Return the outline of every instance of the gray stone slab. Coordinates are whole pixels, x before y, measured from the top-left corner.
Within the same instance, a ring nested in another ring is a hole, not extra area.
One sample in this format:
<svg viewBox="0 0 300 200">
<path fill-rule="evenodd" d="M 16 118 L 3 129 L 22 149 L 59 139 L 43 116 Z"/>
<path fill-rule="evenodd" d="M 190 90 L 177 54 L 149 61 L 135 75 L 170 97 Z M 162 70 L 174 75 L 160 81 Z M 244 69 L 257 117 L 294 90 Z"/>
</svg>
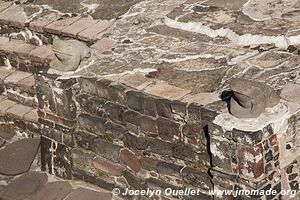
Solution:
<svg viewBox="0 0 300 200">
<path fill-rule="evenodd" d="M 48 178 L 46 174 L 44 173 L 33 172 L 29 172 L 12 181 L 9 185 L 5 186 L 3 193 L 0 193 L 0 199 L 3 200 L 23 200 L 29 196 L 33 194 L 42 188 L 47 182 Z"/>
<path fill-rule="evenodd" d="M 1 125 L 0 130 L 0 137 L 5 140 L 9 140 L 12 139 L 15 134 L 12 130 L 11 125 L 7 124 L 1 124 L 0 127 Z"/>
<path fill-rule="evenodd" d="M 52 182 L 47 184 L 40 190 L 39 191 L 28 198 L 25 200 L 62 200 L 73 191 L 72 187 L 69 182 L 63 181 L 58 181 L 56 182 Z"/>
<path fill-rule="evenodd" d="M 112 196 L 111 193 L 105 192 L 98 192 L 84 188 L 79 188 L 75 190 L 64 200 L 112 200 Z"/>
<path fill-rule="evenodd" d="M 23 139 L 6 145 L 3 149 L 0 150 L 0 174 L 9 175 L 15 175 L 23 173 L 28 171 L 37 153 L 39 147 L 40 141 L 39 139 L 29 138 L 25 139 Z"/>
</svg>

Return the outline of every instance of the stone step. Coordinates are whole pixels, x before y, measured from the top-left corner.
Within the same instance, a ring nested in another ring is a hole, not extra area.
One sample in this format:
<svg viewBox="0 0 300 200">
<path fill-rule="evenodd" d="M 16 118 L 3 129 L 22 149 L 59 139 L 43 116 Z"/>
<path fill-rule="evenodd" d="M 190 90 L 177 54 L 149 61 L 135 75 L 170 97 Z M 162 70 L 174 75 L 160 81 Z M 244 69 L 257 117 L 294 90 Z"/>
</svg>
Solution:
<svg viewBox="0 0 300 200">
<path fill-rule="evenodd" d="M 92 44 L 103 37 L 109 31 L 112 26 L 113 22 L 106 20 L 95 20 L 88 17 L 75 16 L 47 10 L 49 9 L 37 9 L 35 13 L 28 13 L 28 10 L 32 10 L 29 4 L 17 4 L 10 2 L 0 1 L 0 24 L 2 28 L 0 34 L 10 35 L 11 37 L 20 38 L 31 42 L 35 44 L 50 44 L 54 35 L 58 36 L 67 37 L 84 41 Z"/>
<path fill-rule="evenodd" d="M 4 65 L 18 69 L 18 70 L 27 72 L 34 73 L 42 72 L 48 69 L 48 64 L 52 59 L 54 55 L 51 45 L 47 45 L 37 46 L 29 44 L 22 40 L 9 39 L 8 37 L 0 37 L 0 64 Z"/>
<path fill-rule="evenodd" d="M 33 74 L 31 73 L 20 71 L 2 66 L 1 68 L 0 66 L 0 92 L 1 92 L 11 100 L 32 107 L 37 107 L 36 93 L 35 86 L 35 79 Z"/>
<path fill-rule="evenodd" d="M 2 95 L 0 95 L 0 117 L 8 118 L 8 119 L 12 120 L 16 119 L 17 120 L 21 120 L 24 122 L 37 123 L 38 121 L 37 109 L 35 108 L 24 105 L 8 99 L 6 96 Z"/>
</svg>

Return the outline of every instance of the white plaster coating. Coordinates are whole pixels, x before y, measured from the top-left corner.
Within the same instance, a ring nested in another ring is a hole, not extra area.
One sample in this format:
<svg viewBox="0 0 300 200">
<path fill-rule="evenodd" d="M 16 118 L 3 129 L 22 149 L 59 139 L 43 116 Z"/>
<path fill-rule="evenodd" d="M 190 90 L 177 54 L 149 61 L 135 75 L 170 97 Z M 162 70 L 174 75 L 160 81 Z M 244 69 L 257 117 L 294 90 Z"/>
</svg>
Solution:
<svg viewBox="0 0 300 200">
<path fill-rule="evenodd" d="M 289 37 L 282 35 L 274 36 L 256 35 L 249 34 L 239 35 L 230 29 L 226 28 L 222 28 L 214 30 L 208 26 L 203 25 L 201 22 L 181 22 L 165 17 L 164 20 L 165 25 L 169 26 L 169 27 L 187 31 L 203 34 L 208 36 L 212 38 L 221 37 L 225 37 L 232 41 L 233 43 L 244 46 L 251 45 L 269 44 L 273 44 L 277 47 L 282 48 L 286 48 L 290 45 L 295 45 L 300 44 L 300 35 Z"/>
<path fill-rule="evenodd" d="M 283 119 L 288 119 L 295 111 L 295 107 L 294 109 L 295 104 L 288 102 L 286 102 L 282 100 L 281 102 L 272 108 L 267 108 L 265 112 L 263 113 L 258 117 L 253 119 L 253 118 L 238 119 L 231 115 L 229 112 L 223 113 L 217 116 L 213 122 L 218 125 L 222 127 L 225 131 L 230 131 L 234 128 L 239 129 L 237 130 L 252 131 L 256 131 L 261 130 L 269 124 L 273 123 L 277 126 L 278 122 L 280 124 Z M 280 127 L 276 127 L 276 129 L 280 129 Z M 298 107 L 299 109 L 299 104 Z"/>
</svg>

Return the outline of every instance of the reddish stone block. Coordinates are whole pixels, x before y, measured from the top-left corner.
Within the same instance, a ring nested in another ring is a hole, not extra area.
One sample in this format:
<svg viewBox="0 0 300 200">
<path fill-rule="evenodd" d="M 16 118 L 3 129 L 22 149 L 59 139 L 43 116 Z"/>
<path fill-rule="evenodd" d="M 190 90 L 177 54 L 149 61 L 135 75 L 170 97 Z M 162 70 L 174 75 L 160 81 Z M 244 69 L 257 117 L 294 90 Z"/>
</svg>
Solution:
<svg viewBox="0 0 300 200">
<path fill-rule="evenodd" d="M 15 85 L 20 81 L 26 78 L 31 76 L 31 74 L 26 72 L 20 71 L 16 71 L 14 72 L 7 77 L 5 78 L 4 83 L 7 84 L 11 84 Z"/>
<path fill-rule="evenodd" d="M 141 165 L 138 158 L 135 155 L 135 154 L 128 150 L 123 148 L 123 149 L 120 150 L 120 158 L 123 160 L 126 165 L 130 167 L 133 171 L 138 172 L 140 170 L 141 166 Z"/>
<path fill-rule="evenodd" d="M 33 122 L 37 123 L 38 121 L 38 116 L 37 109 L 34 109 L 32 110 L 23 116 L 24 120 Z"/>
<path fill-rule="evenodd" d="M 24 57 L 29 54 L 27 53 L 29 52 L 35 48 L 35 46 L 28 44 L 27 45 L 24 41 L 18 40 L 13 39 L 1 46 L 1 50 L 10 53 L 15 53 L 19 55 L 17 56 L 22 56 Z"/>
<path fill-rule="evenodd" d="M 5 116 L 7 114 L 7 110 L 17 104 L 16 102 L 6 99 L 3 99 L 0 103 L 0 116 Z"/>
<path fill-rule="evenodd" d="M 23 119 L 23 116 L 31 111 L 32 111 L 33 108 L 26 106 L 25 106 L 21 104 L 17 104 L 7 110 L 7 114 L 12 117 L 15 117 L 19 119 Z"/>
<path fill-rule="evenodd" d="M 105 30 L 110 26 L 111 26 L 113 22 L 105 20 L 99 20 L 97 23 L 92 26 L 89 27 L 79 33 L 78 34 L 78 38 L 82 40 L 89 41 L 97 39 L 96 37 L 99 33 L 104 31 Z"/>
<path fill-rule="evenodd" d="M 157 166 L 159 162 L 159 160 L 152 158 L 146 157 L 142 157 L 140 161 L 142 168 L 145 169 L 149 171 L 157 171 Z"/>
<path fill-rule="evenodd" d="M 238 164 L 239 174 L 250 178 L 258 178 L 264 174 L 264 167 L 263 150 L 263 146 L 264 145 L 260 144 L 256 146 L 248 146 L 240 144 L 237 145 L 238 159 Z"/>
<path fill-rule="evenodd" d="M 98 41 L 93 45 L 92 44 L 91 48 L 96 50 L 100 52 L 100 53 L 104 53 L 103 52 L 112 50 L 113 46 L 114 48 L 116 44 L 116 42 L 108 38 L 104 38 Z"/>
<path fill-rule="evenodd" d="M 152 95 L 168 99 L 173 100 L 178 100 L 182 98 L 186 95 L 190 93 L 190 90 L 183 89 L 173 86 L 169 85 L 166 83 L 158 83 L 160 84 L 153 85 L 153 86 L 146 89 L 145 92 Z"/>
<path fill-rule="evenodd" d="M 0 13 L 0 22 L 12 26 L 16 27 L 21 28 L 25 27 L 25 24 L 27 20 L 28 20 L 26 15 L 23 9 L 20 5 L 16 5 L 14 4 L 7 9 Z"/>
<path fill-rule="evenodd" d="M 8 68 L 1 67 L 0 70 L 0 83 L 2 83 L 8 76 L 12 74 L 15 70 L 11 69 L 6 69 Z"/>
<path fill-rule="evenodd" d="M 54 54 L 54 53 L 51 46 L 47 45 L 45 45 L 43 46 L 37 47 L 36 49 L 32 50 L 29 54 L 30 60 L 37 62 L 41 62 L 42 63 L 50 61 L 53 58 Z"/>
<path fill-rule="evenodd" d="M 57 13 L 52 13 L 45 15 L 46 16 L 39 17 L 35 20 L 30 23 L 30 29 L 37 32 L 41 33 L 44 32 L 44 27 L 46 26 L 55 20 L 59 17 Z"/>
<path fill-rule="evenodd" d="M 122 176 L 123 167 L 117 164 L 111 162 L 103 158 L 96 156 L 93 160 L 93 165 L 95 168 L 100 170 L 110 175 L 115 176 Z"/>
<path fill-rule="evenodd" d="M 62 33 L 62 30 L 66 28 L 66 27 L 79 20 L 80 18 L 78 15 L 77 17 L 73 17 L 69 18 L 58 19 L 55 21 L 47 25 L 44 29 L 45 31 L 53 34 L 57 34 L 58 35 Z"/>
<path fill-rule="evenodd" d="M 23 91 L 30 93 L 34 93 L 35 80 L 33 75 L 32 75 L 28 77 L 23 79 L 17 83 L 18 87 Z"/>
<path fill-rule="evenodd" d="M 269 142 L 271 146 L 273 146 L 277 144 L 277 138 L 276 134 L 274 134 L 269 137 Z"/>
<path fill-rule="evenodd" d="M 87 28 L 92 26 L 97 23 L 97 20 L 95 20 L 88 18 L 82 18 L 68 26 L 62 30 L 62 34 L 68 36 L 77 36 L 77 34 Z"/>
</svg>

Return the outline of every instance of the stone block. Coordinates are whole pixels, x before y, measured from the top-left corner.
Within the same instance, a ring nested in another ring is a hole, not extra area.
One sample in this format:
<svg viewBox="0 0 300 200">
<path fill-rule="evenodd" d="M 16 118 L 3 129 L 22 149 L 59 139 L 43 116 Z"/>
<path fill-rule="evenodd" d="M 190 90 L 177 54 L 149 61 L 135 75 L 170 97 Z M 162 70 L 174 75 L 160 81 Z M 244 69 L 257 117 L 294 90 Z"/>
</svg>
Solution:
<svg viewBox="0 0 300 200">
<path fill-rule="evenodd" d="M 154 140 L 150 142 L 150 149 L 149 151 L 160 155 L 164 155 L 171 156 L 172 158 L 173 154 L 173 150 L 174 144 L 172 143 L 166 142 L 158 139 L 154 139 Z"/>
<path fill-rule="evenodd" d="M 105 133 L 105 127 L 104 125 L 106 121 L 106 119 L 89 115 L 87 114 L 80 114 L 78 117 L 78 124 L 81 129 L 86 130 L 93 133 L 97 134 L 101 134 Z"/>
<path fill-rule="evenodd" d="M 244 131 L 238 130 L 234 128 L 232 131 L 232 136 L 233 140 L 237 142 L 237 143 L 241 143 L 249 145 L 255 145 L 261 142 L 262 142 L 263 134 L 262 130 L 252 132 L 250 131 Z"/>
<path fill-rule="evenodd" d="M 157 165 L 158 167 L 159 160 L 153 158 L 147 157 L 142 157 L 140 160 L 141 165 L 143 169 L 145 169 L 149 171 L 157 171 Z"/>
<path fill-rule="evenodd" d="M 72 37 L 77 36 L 77 34 L 83 30 L 96 24 L 97 22 L 97 20 L 94 20 L 90 18 L 84 17 L 67 26 L 66 28 L 62 29 L 62 34 L 68 36 Z"/>
<path fill-rule="evenodd" d="M 175 143 L 173 150 L 173 156 L 176 158 L 187 161 L 194 162 L 196 161 L 196 158 L 197 154 L 195 150 L 189 145 L 185 144 L 181 142 L 176 144 Z"/>
<path fill-rule="evenodd" d="M 145 95 L 143 93 L 134 91 L 130 91 L 126 92 L 126 94 L 128 107 L 140 113 L 144 113 L 144 103 Z"/>
<path fill-rule="evenodd" d="M 97 35 L 101 32 L 105 31 L 108 27 L 112 25 L 113 22 L 105 20 L 99 20 L 97 23 L 92 26 L 89 27 L 79 33 L 78 34 L 78 38 L 82 40 L 89 41 L 93 41 L 97 39 Z"/>
<path fill-rule="evenodd" d="M 64 18 L 60 18 L 47 25 L 44 29 L 46 32 L 59 35 L 60 34 L 61 34 L 63 29 L 64 29 L 68 26 L 80 19 L 80 17 L 78 16 L 74 17 Z"/>
<path fill-rule="evenodd" d="M 14 70 L 13 69 L 9 69 L 2 67 L 0 69 L 0 84 L 2 84 L 6 78 L 14 72 Z"/>
<path fill-rule="evenodd" d="M 190 92 L 189 90 L 183 89 L 173 86 L 169 85 L 165 83 L 158 83 L 160 84 L 153 85 L 153 86 L 146 89 L 145 92 L 149 94 L 167 99 L 174 100 L 178 100 L 182 98 Z"/>
<path fill-rule="evenodd" d="M 94 97 L 84 94 L 79 94 L 81 95 L 77 96 L 77 101 L 79 104 L 81 109 L 82 109 L 87 112 L 96 116 L 102 117 L 106 117 L 106 115 L 105 111 L 104 106 L 106 102 L 105 100 L 97 98 L 98 97 Z"/>
<path fill-rule="evenodd" d="M 115 176 L 121 176 L 124 168 L 121 166 L 98 156 L 93 159 L 93 166 L 97 169 L 110 175 Z"/>
<path fill-rule="evenodd" d="M 132 152 L 127 149 L 124 148 L 120 150 L 120 157 L 125 164 L 131 169 L 136 172 L 137 172 L 141 169 L 141 165 L 137 156 Z"/>
<path fill-rule="evenodd" d="M 212 156 L 212 163 L 213 167 L 215 167 L 219 170 L 224 171 L 222 172 L 232 173 L 233 163 L 232 165 L 231 158 L 234 156 L 235 152 L 236 145 L 227 141 L 222 140 L 218 140 L 214 138 L 211 138 L 210 143 L 210 149 Z"/>
<path fill-rule="evenodd" d="M 146 186 L 145 181 L 126 170 L 123 173 L 123 175 L 127 181 L 130 186 L 135 189 L 142 190 L 146 190 L 147 187 Z"/>
<path fill-rule="evenodd" d="M 14 72 L 7 77 L 6 78 L 4 81 L 5 84 L 8 84 L 15 85 L 20 81 L 31 76 L 32 74 L 25 72 L 20 71 L 16 71 Z"/>
<path fill-rule="evenodd" d="M 3 99 L 5 100 L 1 101 L 0 108 L 0 116 L 2 116 L 6 115 L 8 109 L 12 107 L 17 104 L 16 102 L 8 100 L 9 99 Z"/>
<path fill-rule="evenodd" d="M 108 51 L 110 51 L 116 46 L 116 42 L 111 39 L 107 38 L 102 38 L 102 39 L 98 41 L 90 47 L 92 48 L 90 49 L 95 49 L 97 51 L 101 53 Z"/>
<path fill-rule="evenodd" d="M 54 54 L 54 53 L 51 46 L 49 45 L 44 45 L 36 48 L 29 52 L 29 59 L 36 62 L 43 63 L 49 62 L 53 58 Z"/>
<path fill-rule="evenodd" d="M 34 89 L 35 84 L 35 80 L 33 75 L 30 76 L 21 80 L 17 83 L 18 88 L 20 88 L 20 90 L 21 90 L 28 93 L 33 94 L 35 93 L 35 87 Z"/>
<path fill-rule="evenodd" d="M 96 86 L 95 82 L 96 84 L 96 78 L 90 78 L 80 77 L 79 80 L 80 89 L 85 93 L 95 95 L 97 94 Z"/>
<path fill-rule="evenodd" d="M 125 108 L 116 104 L 109 102 L 108 102 L 104 105 L 105 111 L 106 113 L 108 118 L 117 123 L 123 124 L 123 118 L 122 120 L 123 113 L 125 110 Z"/>
<path fill-rule="evenodd" d="M 24 115 L 28 113 L 34 109 L 31 107 L 25 106 L 21 104 L 17 104 L 7 110 L 8 117 L 9 116 L 13 118 L 24 119 Z"/>
<path fill-rule="evenodd" d="M 146 134 L 146 135 L 151 136 L 157 136 L 158 133 L 155 119 L 152 118 L 147 116 L 142 116 L 137 120 L 139 120 L 140 130 Z"/>
<path fill-rule="evenodd" d="M 156 121 L 157 126 L 159 135 L 163 140 L 172 141 L 178 137 L 180 136 L 180 124 L 174 121 L 159 117 Z"/>
<path fill-rule="evenodd" d="M 194 123 L 201 123 L 201 114 L 202 106 L 200 106 L 196 104 L 193 104 L 193 103 L 189 105 L 187 109 L 188 111 L 188 121 Z"/>
<path fill-rule="evenodd" d="M 49 14 L 39 17 L 35 20 L 32 21 L 29 26 L 31 30 L 35 31 L 36 32 L 43 33 L 44 31 L 44 27 L 56 20 L 58 18 L 58 14 L 56 13 L 49 13 Z"/>
<path fill-rule="evenodd" d="M 261 177 L 264 173 L 264 165 L 263 148 L 262 144 L 259 144 L 255 146 L 248 146 L 241 144 L 237 144 L 238 160 L 238 164 L 239 174 L 245 177 L 252 178 L 257 178 Z"/>
<path fill-rule="evenodd" d="M 153 83 L 154 82 L 150 79 L 146 78 L 143 74 L 137 73 L 135 74 L 129 74 L 122 77 L 119 81 L 124 84 L 128 86 L 137 90 L 141 90 Z"/>
<path fill-rule="evenodd" d="M 120 158 L 119 154 L 121 147 L 110 142 L 104 140 L 98 139 L 96 140 L 95 141 L 96 149 L 96 153 L 102 157 L 106 158 L 107 159 L 114 162 L 120 162 Z"/>
<path fill-rule="evenodd" d="M 80 131 L 76 131 L 74 134 L 74 139 L 77 146 L 84 149 L 92 151 L 95 151 L 96 149 L 95 145 L 95 141 L 97 137 L 97 136 L 86 132 Z"/>
<path fill-rule="evenodd" d="M 20 28 L 24 28 L 25 26 L 25 22 L 28 20 L 26 15 L 23 9 L 20 5 L 16 5 L 14 4 L 7 9 L 0 13 L 0 22 L 14 27 Z"/>
<path fill-rule="evenodd" d="M 185 167 L 182 171 L 182 177 L 185 182 L 198 188 L 201 188 L 205 190 L 212 189 L 213 187 L 211 180 L 212 179 L 208 173 L 193 168 L 187 167 Z"/>
<path fill-rule="evenodd" d="M 161 175 L 173 176 L 174 177 L 181 178 L 181 171 L 183 167 L 184 166 L 181 166 L 171 163 L 164 162 L 160 161 L 159 163 L 158 161 L 157 168 L 157 172 Z"/>
</svg>

